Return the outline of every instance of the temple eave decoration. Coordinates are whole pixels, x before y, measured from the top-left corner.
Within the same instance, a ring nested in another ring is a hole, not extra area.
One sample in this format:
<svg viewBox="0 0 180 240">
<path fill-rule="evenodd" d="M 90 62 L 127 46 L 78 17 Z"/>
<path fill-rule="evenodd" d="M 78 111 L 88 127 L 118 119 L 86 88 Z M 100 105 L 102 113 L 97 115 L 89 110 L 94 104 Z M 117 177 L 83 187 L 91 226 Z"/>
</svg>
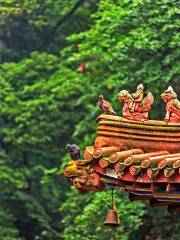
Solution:
<svg viewBox="0 0 180 240">
<path fill-rule="evenodd" d="M 141 83 L 134 94 L 130 94 L 127 90 L 123 90 L 118 94 L 118 98 L 123 107 L 123 111 L 122 116 L 117 116 L 110 103 L 104 99 L 102 95 L 99 98 L 98 104 L 103 113 L 96 120 L 98 125 L 97 134 L 94 145 L 85 147 L 82 159 L 78 157 L 71 158 L 64 170 L 64 174 L 72 183 L 77 190 L 81 193 L 88 191 L 102 191 L 108 187 L 115 189 L 118 188 L 128 192 L 130 201 L 141 200 L 148 200 L 151 207 L 167 206 L 170 212 L 180 211 L 180 103 L 172 87 L 170 87 L 161 94 L 161 96 L 166 105 L 166 113 L 163 121 L 149 120 L 149 112 L 154 101 L 153 93 L 148 93 L 144 98 L 144 88 Z M 78 148 L 74 143 L 69 149 L 70 153 L 80 153 Z"/>
</svg>

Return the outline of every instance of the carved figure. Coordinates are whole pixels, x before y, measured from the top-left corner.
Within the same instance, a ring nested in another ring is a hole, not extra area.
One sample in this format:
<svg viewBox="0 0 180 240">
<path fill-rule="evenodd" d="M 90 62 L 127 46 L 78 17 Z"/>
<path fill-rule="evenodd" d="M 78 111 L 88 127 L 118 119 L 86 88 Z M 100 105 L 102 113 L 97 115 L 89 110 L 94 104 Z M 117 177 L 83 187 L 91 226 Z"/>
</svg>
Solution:
<svg viewBox="0 0 180 240">
<path fill-rule="evenodd" d="M 116 115 L 116 114 L 111 105 L 108 101 L 104 100 L 104 98 L 101 94 L 99 97 L 98 104 L 101 110 L 103 110 L 105 114 L 111 114 Z"/>
<path fill-rule="evenodd" d="M 148 92 L 147 96 L 143 98 L 144 95 L 143 90 L 144 88 L 142 84 L 141 84 L 137 87 L 137 91 L 133 94 L 132 95 L 126 90 L 122 90 L 118 95 L 119 101 L 124 104 L 123 109 L 123 116 L 124 118 L 138 121 L 143 121 L 148 120 L 149 110 L 150 112 L 151 107 L 154 102 L 154 98 L 151 92 Z"/>
<path fill-rule="evenodd" d="M 72 160 L 79 160 L 80 158 L 80 149 L 77 145 L 73 144 L 67 144 L 66 147 L 67 151 L 68 150 Z"/>
<path fill-rule="evenodd" d="M 137 88 L 136 92 L 131 95 L 132 99 L 132 100 L 129 106 L 130 111 L 132 111 L 132 112 L 138 109 L 138 108 L 141 104 L 143 100 L 144 92 L 144 88 L 143 84 L 139 84 Z"/>
<path fill-rule="evenodd" d="M 84 186 L 96 186 L 95 180 L 95 175 L 94 171 L 92 167 L 89 163 L 91 161 L 81 160 L 71 160 L 65 168 L 64 170 L 64 174 L 73 184 L 77 189 L 81 189 Z"/>
<path fill-rule="evenodd" d="M 171 86 L 169 86 L 167 90 L 164 91 L 161 95 L 161 96 L 163 100 L 166 104 L 166 114 L 164 120 L 164 121 L 171 122 L 180 122 L 180 102 L 177 98 L 177 95 Z"/>
</svg>

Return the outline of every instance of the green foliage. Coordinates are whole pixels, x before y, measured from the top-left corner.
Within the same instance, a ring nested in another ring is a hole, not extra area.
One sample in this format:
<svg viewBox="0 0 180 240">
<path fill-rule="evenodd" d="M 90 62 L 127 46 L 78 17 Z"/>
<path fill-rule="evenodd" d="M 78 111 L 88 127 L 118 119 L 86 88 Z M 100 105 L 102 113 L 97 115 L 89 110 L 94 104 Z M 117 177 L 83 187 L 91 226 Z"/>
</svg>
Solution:
<svg viewBox="0 0 180 240">
<path fill-rule="evenodd" d="M 67 15 L 67 16 L 77 2 L 77 0 L 66 1 L 56 0 L 25 0 L 21 1 L 17 0 L 1 0 L 0 9 L 0 62 L 11 61 L 16 61 L 28 56 L 29 53 L 36 50 L 47 50 L 58 54 L 59 50 L 66 46 L 66 37 L 70 34 L 84 30 L 89 26 L 90 19 L 89 16 L 96 7 L 96 0 L 94 0 L 89 3 L 87 2 L 80 5 L 73 15 L 69 16 L 65 21 L 58 25 L 58 22 Z M 54 32 L 56 26 L 60 27 Z"/>
<path fill-rule="evenodd" d="M 83 4 L 70 19 L 61 26 L 61 31 L 57 31 L 49 48 L 51 54 L 46 51 L 32 52 L 35 48 L 39 50 L 46 37 L 60 18 L 67 14 L 76 1 L 27 1 L 3 0 L 0 9 L 0 32 L 1 36 L 0 49 L 4 63 L 0 65 L 0 170 L 0 204 L 0 239 L 5 240 L 23 239 L 42 240 L 69 239 L 67 240 L 109 239 L 112 233 L 102 225 L 105 216 L 109 206 L 110 191 L 80 195 L 74 190 L 70 188 L 66 179 L 61 176 L 62 171 L 69 158 L 65 151 L 65 144 L 73 142 L 83 147 L 94 143 L 97 125 L 94 120 L 100 112 L 96 103 L 99 94 L 103 94 L 105 98 L 111 101 L 115 110 L 120 115 L 122 106 L 118 103 L 117 94 L 122 89 L 133 91 L 138 83 L 143 82 L 146 88 L 155 95 L 156 101 L 152 110 L 152 118 L 163 118 L 163 112 L 159 94 L 170 84 L 179 92 L 179 65 L 177 60 L 179 56 L 179 34 L 177 29 L 179 22 L 177 14 L 177 0 L 153 0 L 119 1 L 100 0 L 97 12 L 95 2 Z M 141 239 L 149 233 L 153 223 L 146 228 L 149 217 L 153 219 L 158 219 L 157 224 L 160 230 L 161 221 L 156 212 L 151 215 L 145 211 L 144 203 L 136 202 L 129 203 L 126 194 L 117 191 L 116 196 L 121 225 L 114 233 L 114 238 L 128 240 Z M 170 239 L 179 239 L 178 224 L 169 221 L 168 226 L 174 226 L 174 231 L 172 235 L 168 235 Z M 82 74 L 76 70 L 82 62 L 89 71 Z M 68 47 L 65 39 L 68 35 Z M 8 62 L 13 59 L 18 62 Z"/>
<path fill-rule="evenodd" d="M 18 237 L 18 232 L 17 227 L 16 229 L 14 222 L 15 224 L 15 219 L 13 215 L 6 209 L 1 206 L 0 211 L 0 239 L 3 240 L 19 240 L 23 239 Z"/>
<path fill-rule="evenodd" d="M 128 196 L 121 192 L 116 192 L 116 203 L 118 207 L 118 212 L 120 216 L 120 220 L 122 223 L 115 231 L 111 231 L 111 229 L 107 227 L 103 226 L 103 222 L 108 210 L 111 208 L 111 204 L 110 195 L 111 191 L 106 191 L 99 193 L 93 194 L 86 196 L 85 195 L 77 198 L 77 193 L 73 191 L 68 194 L 68 200 L 61 206 L 60 211 L 64 212 L 64 216 L 63 222 L 65 229 L 63 236 L 65 240 L 77 240 L 84 239 L 82 240 L 94 239 L 92 240 L 100 239 L 109 240 L 112 234 L 115 238 L 119 238 L 124 240 L 128 239 L 128 235 L 138 228 L 142 223 L 140 219 L 144 212 L 143 204 L 139 202 L 133 203 L 129 203 L 127 197 Z M 73 198 L 77 201 L 72 201 Z"/>
<path fill-rule="evenodd" d="M 116 93 L 121 89 L 126 88 L 134 88 L 139 82 L 143 82 L 148 89 L 159 99 L 162 83 L 165 88 L 168 84 L 172 84 L 178 91 L 178 80 L 179 64 L 177 60 L 179 55 L 179 35 L 177 28 L 179 22 L 178 13 L 178 5 L 176 0 L 162 1 L 145 1 L 101 1 L 98 10 L 93 17 L 94 23 L 89 31 L 74 35 L 69 37 L 69 41 L 80 44 L 80 51 L 76 51 L 73 55 L 70 51 L 68 60 L 70 63 L 75 62 L 82 62 L 92 71 L 91 82 L 97 82 L 99 87 L 103 86 L 109 88 Z M 157 117 L 158 108 L 156 104 L 153 115 Z"/>
</svg>

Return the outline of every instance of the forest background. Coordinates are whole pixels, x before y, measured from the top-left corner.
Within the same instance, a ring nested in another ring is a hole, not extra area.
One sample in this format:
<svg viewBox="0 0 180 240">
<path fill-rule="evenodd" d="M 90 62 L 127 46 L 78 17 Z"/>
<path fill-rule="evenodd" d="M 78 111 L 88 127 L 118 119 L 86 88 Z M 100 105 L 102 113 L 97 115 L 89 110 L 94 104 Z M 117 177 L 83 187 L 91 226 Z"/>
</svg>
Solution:
<svg viewBox="0 0 180 240">
<path fill-rule="evenodd" d="M 97 127 L 95 120 L 100 113 L 97 104 L 98 94 L 102 94 L 109 100 L 120 116 L 121 107 L 117 99 L 117 94 L 122 88 L 134 92 L 138 83 L 143 83 L 146 91 L 151 91 L 155 97 L 155 101 L 150 118 L 163 119 L 165 111 L 160 95 L 170 84 L 180 96 L 180 84 L 179 74 L 180 66 L 178 60 L 180 53 L 180 33 L 178 29 L 180 25 L 178 0 L 70 0 L 66 1 L 58 0 L 0 0 L 0 134 L 0 240 L 109 240 L 112 233 L 115 239 L 128 240 L 140 239 L 144 240 L 180 240 L 180 217 L 176 214 L 170 214 L 164 209 L 152 209 L 144 202 L 129 202 L 126 194 L 117 190 L 115 194 L 121 224 L 113 233 L 102 225 L 109 205 L 110 191 L 106 190 L 102 193 L 95 193 L 91 192 L 80 196 L 62 175 L 63 168 L 69 159 L 65 147 L 66 143 L 75 143 L 83 149 L 87 145 L 92 145 L 94 141 Z"/>
</svg>

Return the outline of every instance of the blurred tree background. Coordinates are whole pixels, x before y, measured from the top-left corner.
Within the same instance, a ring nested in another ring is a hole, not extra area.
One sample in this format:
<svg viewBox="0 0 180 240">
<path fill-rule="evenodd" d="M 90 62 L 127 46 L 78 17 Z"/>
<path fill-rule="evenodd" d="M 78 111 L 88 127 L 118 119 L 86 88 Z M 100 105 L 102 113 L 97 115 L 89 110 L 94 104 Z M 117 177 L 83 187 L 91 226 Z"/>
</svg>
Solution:
<svg viewBox="0 0 180 240">
<path fill-rule="evenodd" d="M 121 108 L 117 100 L 117 93 L 123 89 L 134 91 L 137 84 L 141 82 L 154 94 L 156 101 L 152 110 L 151 117 L 157 119 L 163 119 L 164 109 L 159 94 L 171 84 L 180 96 L 179 62 L 180 50 L 180 34 L 178 30 L 180 23 L 178 16 L 179 8 L 179 0 L 71 0 L 67 1 L 57 0 L 0 0 L 0 7 L 0 150 L 0 240 L 109 240 L 111 236 L 115 239 L 130 240 L 138 239 L 171 240 L 180 240 L 179 222 L 180 218 L 177 214 L 171 215 L 163 208 L 153 210 L 148 208 L 144 202 L 129 203 L 126 194 L 120 191 L 116 192 L 117 205 L 121 220 L 121 226 L 113 232 L 103 226 L 103 221 L 109 206 L 110 192 L 96 193 L 91 192 L 80 196 L 70 185 L 62 175 L 62 171 L 69 158 L 64 147 L 68 143 L 75 143 L 81 147 L 93 144 L 97 126 L 94 119 L 100 114 L 96 102 L 98 95 L 102 94 L 111 101 L 120 116 Z"/>
</svg>

